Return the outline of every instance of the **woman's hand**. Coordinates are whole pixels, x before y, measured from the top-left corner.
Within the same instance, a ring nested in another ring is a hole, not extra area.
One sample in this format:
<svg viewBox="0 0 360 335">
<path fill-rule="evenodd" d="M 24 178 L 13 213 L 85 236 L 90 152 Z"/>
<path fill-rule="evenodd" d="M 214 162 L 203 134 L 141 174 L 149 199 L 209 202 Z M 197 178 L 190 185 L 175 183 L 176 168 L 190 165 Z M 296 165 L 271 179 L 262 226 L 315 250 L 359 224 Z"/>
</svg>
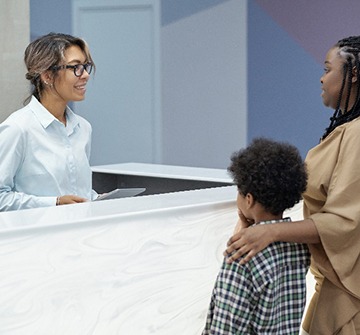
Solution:
<svg viewBox="0 0 360 335">
<path fill-rule="evenodd" d="M 241 259 L 240 264 L 244 264 L 248 262 L 259 252 L 265 248 L 274 241 L 271 231 L 271 225 L 256 225 L 246 227 L 242 226 L 239 232 L 233 235 L 228 242 L 227 245 L 228 246 L 224 253 L 224 256 L 228 256 L 227 260 L 226 260 L 229 264 L 238 259 L 245 254 L 245 257 Z"/>
<path fill-rule="evenodd" d="M 284 222 L 268 224 L 253 225 L 246 228 L 244 222 L 241 223 L 241 229 L 231 237 L 227 244 L 227 248 L 224 253 L 228 263 L 231 263 L 244 255 L 246 256 L 240 260 L 240 264 L 244 264 L 246 263 L 259 252 L 275 241 L 281 241 L 293 243 L 299 243 L 316 244 L 321 243 L 320 237 L 314 222 L 309 217 L 309 219 L 292 222 Z M 240 215 L 239 216 L 242 222 L 243 220 Z"/>
<path fill-rule="evenodd" d="M 65 195 L 57 198 L 57 205 L 64 205 L 69 204 L 80 203 L 88 201 L 86 198 L 84 198 L 74 195 Z"/>
</svg>

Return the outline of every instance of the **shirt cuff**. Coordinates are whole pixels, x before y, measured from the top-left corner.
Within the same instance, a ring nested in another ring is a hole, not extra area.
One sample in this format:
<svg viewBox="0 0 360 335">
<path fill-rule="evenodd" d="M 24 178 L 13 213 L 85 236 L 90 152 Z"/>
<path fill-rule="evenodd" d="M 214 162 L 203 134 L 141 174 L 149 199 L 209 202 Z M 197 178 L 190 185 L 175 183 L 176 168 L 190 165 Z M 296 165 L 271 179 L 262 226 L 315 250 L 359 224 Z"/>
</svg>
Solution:
<svg viewBox="0 0 360 335">
<path fill-rule="evenodd" d="M 39 197 L 37 202 L 38 204 L 37 208 L 38 207 L 47 207 L 56 206 L 56 203 L 57 197 Z"/>
</svg>

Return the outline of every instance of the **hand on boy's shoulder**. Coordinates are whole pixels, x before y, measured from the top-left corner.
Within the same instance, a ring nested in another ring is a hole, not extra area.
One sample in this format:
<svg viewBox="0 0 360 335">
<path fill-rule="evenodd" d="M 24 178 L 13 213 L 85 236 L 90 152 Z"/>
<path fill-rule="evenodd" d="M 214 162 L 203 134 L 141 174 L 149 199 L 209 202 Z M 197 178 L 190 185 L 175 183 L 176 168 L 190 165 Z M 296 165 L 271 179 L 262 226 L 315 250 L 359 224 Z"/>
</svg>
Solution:
<svg viewBox="0 0 360 335">
<path fill-rule="evenodd" d="M 239 232 L 233 235 L 229 240 L 227 244 L 227 247 L 223 254 L 227 258 L 226 261 L 229 264 L 241 258 L 240 263 L 241 265 L 246 263 L 250 261 L 256 254 L 265 248 L 270 244 L 274 242 L 273 234 L 271 233 L 270 229 L 272 225 L 257 225 L 246 227 L 242 226 Z"/>
</svg>

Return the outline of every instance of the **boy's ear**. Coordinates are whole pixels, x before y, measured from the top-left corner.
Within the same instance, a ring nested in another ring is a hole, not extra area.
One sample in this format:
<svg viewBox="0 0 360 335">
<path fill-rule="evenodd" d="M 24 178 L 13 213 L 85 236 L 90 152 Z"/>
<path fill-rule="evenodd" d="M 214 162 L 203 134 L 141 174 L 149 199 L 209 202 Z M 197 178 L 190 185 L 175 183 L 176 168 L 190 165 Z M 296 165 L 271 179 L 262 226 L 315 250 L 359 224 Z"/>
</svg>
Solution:
<svg viewBox="0 0 360 335">
<path fill-rule="evenodd" d="M 251 193 L 247 193 L 245 197 L 248 208 L 252 207 L 255 203 L 255 200 L 252 194 Z"/>
</svg>

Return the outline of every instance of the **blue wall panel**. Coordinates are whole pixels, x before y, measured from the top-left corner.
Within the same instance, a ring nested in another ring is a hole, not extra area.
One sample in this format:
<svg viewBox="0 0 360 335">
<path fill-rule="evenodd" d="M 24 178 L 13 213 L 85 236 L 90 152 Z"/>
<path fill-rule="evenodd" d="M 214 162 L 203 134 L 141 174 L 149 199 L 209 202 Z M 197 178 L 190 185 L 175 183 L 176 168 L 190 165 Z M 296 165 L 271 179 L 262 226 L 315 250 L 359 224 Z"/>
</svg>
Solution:
<svg viewBox="0 0 360 335">
<path fill-rule="evenodd" d="M 70 34 L 72 33 L 72 15 L 71 10 L 72 0 L 63 0 L 59 1 L 51 0 L 30 0 L 30 28 L 31 40 L 50 32 L 56 32 Z"/>
<path fill-rule="evenodd" d="M 322 66 L 297 43 L 253 1 L 249 1 L 248 10 L 248 141 L 257 136 L 264 136 L 283 141 L 287 141 L 297 146 L 304 157 L 308 149 L 319 143 L 319 139 L 327 125 L 332 111 L 322 106 L 320 83 L 320 77 L 322 73 Z"/>
</svg>

